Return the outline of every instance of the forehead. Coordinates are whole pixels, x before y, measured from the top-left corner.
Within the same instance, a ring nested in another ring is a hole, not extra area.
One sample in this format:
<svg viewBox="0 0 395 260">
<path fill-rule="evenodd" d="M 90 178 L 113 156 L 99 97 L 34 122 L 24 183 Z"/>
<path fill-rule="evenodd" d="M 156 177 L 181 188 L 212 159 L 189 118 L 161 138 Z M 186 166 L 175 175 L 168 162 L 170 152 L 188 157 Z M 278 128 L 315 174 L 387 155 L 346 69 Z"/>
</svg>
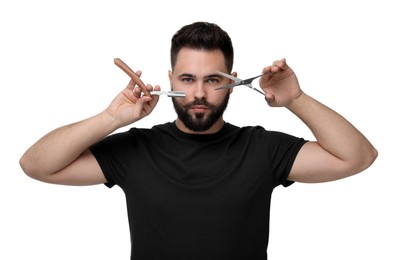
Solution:
<svg viewBox="0 0 395 260">
<path fill-rule="evenodd" d="M 181 74 L 186 73 L 198 76 L 202 76 L 214 73 L 219 70 L 220 71 L 226 71 L 225 59 L 223 53 L 219 50 L 199 50 L 188 48 L 183 48 L 179 51 L 173 73 L 177 74 Z"/>
</svg>

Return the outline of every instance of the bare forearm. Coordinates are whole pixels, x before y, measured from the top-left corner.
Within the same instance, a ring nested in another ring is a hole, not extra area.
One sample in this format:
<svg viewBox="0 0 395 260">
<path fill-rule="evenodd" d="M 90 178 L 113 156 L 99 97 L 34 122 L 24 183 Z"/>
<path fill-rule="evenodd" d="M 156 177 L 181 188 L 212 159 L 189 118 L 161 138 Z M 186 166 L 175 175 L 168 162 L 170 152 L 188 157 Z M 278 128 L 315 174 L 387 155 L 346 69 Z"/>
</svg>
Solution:
<svg viewBox="0 0 395 260">
<path fill-rule="evenodd" d="M 355 171 L 365 168 L 372 163 L 377 155 L 377 151 L 362 133 L 358 130 L 348 121 L 336 112 L 317 101 L 306 94 L 302 94 L 288 106 L 288 109 L 296 115 L 307 125 L 314 135 L 319 145 L 327 151 L 341 160 L 347 162 L 351 167 L 355 167 Z"/>
<path fill-rule="evenodd" d="M 56 172 L 62 169 L 68 165 L 90 146 L 112 132 L 117 128 L 112 118 L 105 113 L 101 113 L 97 115 L 82 121 L 58 128 L 52 131 L 40 139 L 27 150 L 20 160 L 20 165 L 27 174 L 32 176 L 43 175 L 48 175 Z"/>
</svg>

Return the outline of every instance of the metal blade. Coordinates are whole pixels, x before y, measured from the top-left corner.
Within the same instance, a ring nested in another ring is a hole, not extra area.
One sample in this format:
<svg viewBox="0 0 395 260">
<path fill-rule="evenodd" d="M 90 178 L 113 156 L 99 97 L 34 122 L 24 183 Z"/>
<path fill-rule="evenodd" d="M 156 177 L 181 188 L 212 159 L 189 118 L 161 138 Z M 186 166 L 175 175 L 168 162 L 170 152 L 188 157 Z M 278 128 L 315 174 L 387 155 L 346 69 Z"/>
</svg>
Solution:
<svg viewBox="0 0 395 260">
<path fill-rule="evenodd" d="M 169 97 L 185 97 L 186 95 L 185 91 L 152 91 L 151 90 L 150 95 L 167 95 Z"/>
</svg>

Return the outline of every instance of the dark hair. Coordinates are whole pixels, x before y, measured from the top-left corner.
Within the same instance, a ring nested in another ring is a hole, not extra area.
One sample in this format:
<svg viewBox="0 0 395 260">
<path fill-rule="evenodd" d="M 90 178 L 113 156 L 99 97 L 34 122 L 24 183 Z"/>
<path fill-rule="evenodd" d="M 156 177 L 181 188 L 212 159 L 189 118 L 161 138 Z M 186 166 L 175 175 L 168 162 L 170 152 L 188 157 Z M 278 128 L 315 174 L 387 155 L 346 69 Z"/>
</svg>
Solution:
<svg viewBox="0 0 395 260">
<path fill-rule="evenodd" d="M 231 72 L 233 65 L 233 61 L 234 57 L 232 41 L 228 34 L 217 25 L 213 23 L 203 22 L 196 22 L 191 24 L 183 26 L 180 30 L 173 35 L 171 43 L 171 65 L 173 70 L 175 65 L 179 51 L 184 47 L 186 47 L 198 50 L 221 50 L 224 56 L 225 60 L 225 64 L 229 72 Z"/>
</svg>

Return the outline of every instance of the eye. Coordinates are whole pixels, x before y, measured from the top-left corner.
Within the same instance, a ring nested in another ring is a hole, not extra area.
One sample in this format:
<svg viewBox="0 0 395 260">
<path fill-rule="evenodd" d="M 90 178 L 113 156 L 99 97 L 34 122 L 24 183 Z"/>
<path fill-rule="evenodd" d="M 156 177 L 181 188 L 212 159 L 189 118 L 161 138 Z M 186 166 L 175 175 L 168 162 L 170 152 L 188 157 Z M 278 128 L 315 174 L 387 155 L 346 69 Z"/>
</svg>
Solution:
<svg viewBox="0 0 395 260">
<path fill-rule="evenodd" d="M 208 80 L 208 83 L 212 84 L 216 84 L 220 81 L 216 78 L 208 78 L 207 82 Z"/>
<path fill-rule="evenodd" d="M 184 83 L 188 84 L 192 82 L 194 80 L 190 77 L 184 77 L 181 79 Z"/>
</svg>

